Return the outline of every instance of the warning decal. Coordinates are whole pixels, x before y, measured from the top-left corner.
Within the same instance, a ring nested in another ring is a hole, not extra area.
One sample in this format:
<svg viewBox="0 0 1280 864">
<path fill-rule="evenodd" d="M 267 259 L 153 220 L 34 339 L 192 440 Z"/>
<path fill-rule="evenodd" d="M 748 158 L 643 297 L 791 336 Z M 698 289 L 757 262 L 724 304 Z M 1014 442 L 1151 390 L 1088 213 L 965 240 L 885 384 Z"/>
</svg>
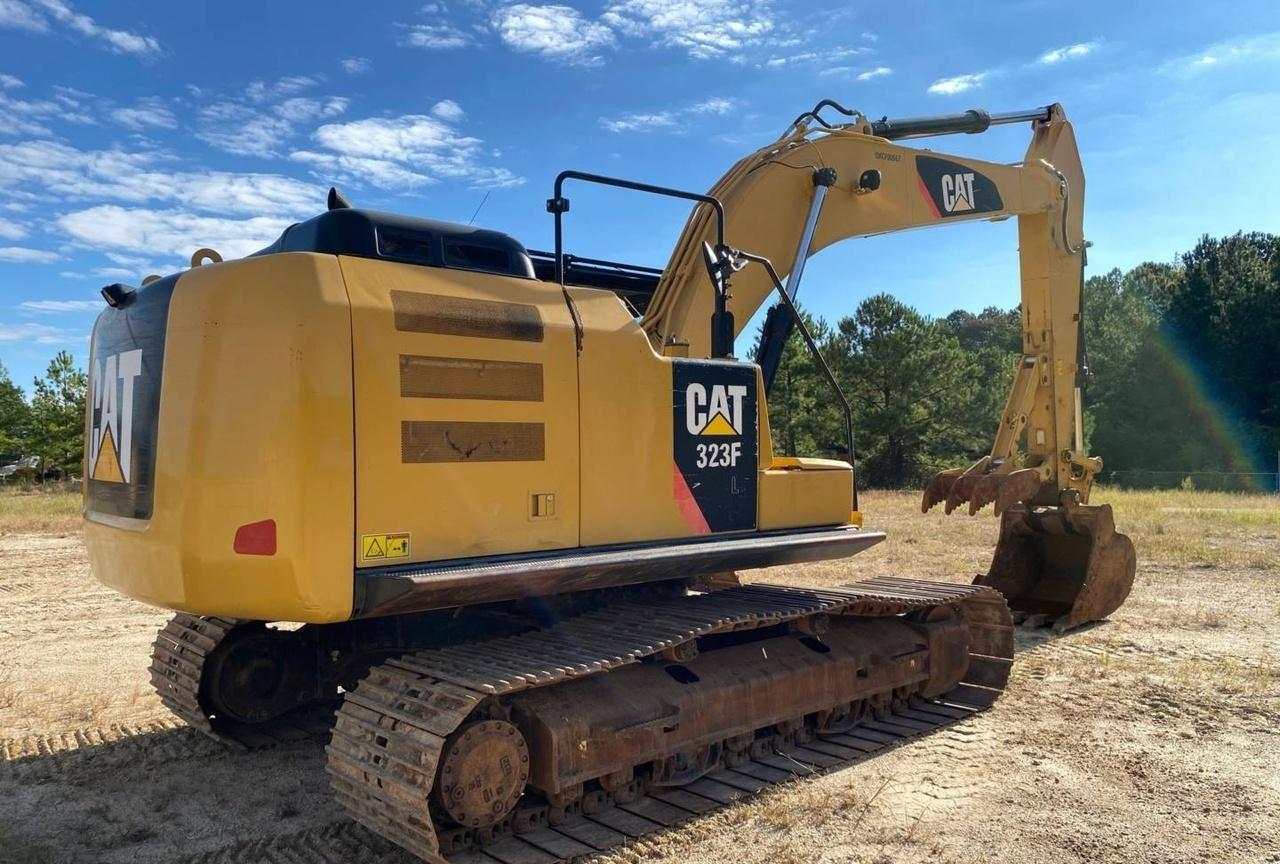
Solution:
<svg viewBox="0 0 1280 864">
<path fill-rule="evenodd" d="M 378 560 L 402 558 L 408 557 L 410 553 L 410 533 L 404 533 L 363 535 L 361 545 L 361 557 L 366 560 Z"/>
</svg>

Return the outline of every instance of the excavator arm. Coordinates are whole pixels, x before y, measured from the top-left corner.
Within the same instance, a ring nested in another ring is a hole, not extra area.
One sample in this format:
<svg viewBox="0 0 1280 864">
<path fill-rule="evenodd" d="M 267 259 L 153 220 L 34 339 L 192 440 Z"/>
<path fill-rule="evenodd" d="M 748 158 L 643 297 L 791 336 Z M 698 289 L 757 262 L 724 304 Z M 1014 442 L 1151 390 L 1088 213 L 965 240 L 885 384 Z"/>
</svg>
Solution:
<svg viewBox="0 0 1280 864">
<path fill-rule="evenodd" d="M 1060 628 L 1102 617 L 1123 602 L 1135 570 L 1132 543 L 1114 531 L 1109 507 L 1085 507 L 1101 460 L 1084 452 L 1081 406 L 1084 175 L 1073 130 L 1060 105 L 998 116 L 976 110 L 945 117 L 875 121 L 826 101 L 798 118 L 781 138 L 736 163 L 708 193 L 723 204 L 725 243 L 771 260 L 794 299 L 808 257 L 841 240 L 961 221 L 1018 219 L 1023 352 L 989 453 L 970 466 L 941 472 L 927 485 L 922 510 L 942 502 L 947 513 L 967 502 L 971 516 L 990 502 L 1005 521 L 992 571 L 980 579 L 1003 589 L 1016 609 L 1053 618 Z M 737 335 L 776 288 L 765 270 L 756 266 L 735 273 L 720 316 L 703 258 L 703 246 L 716 242 L 717 223 L 710 207 L 695 207 L 641 322 L 657 351 L 676 356 L 708 357 L 727 352 L 731 340 L 714 337 L 717 330 Z M 898 142 L 920 136 L 984 132 L 991 124 L 1031 122 L 1032 137 L 1021 163 L 1001 164 L 910 147 Z M 789 330 L 789 311 L 780 307 L 770 311 L 760 362 L 770 382 L 773 362 Z M 845 114 L 847 121 L 831 125 L 819 115 L 825 106 Z"/>
</svg>

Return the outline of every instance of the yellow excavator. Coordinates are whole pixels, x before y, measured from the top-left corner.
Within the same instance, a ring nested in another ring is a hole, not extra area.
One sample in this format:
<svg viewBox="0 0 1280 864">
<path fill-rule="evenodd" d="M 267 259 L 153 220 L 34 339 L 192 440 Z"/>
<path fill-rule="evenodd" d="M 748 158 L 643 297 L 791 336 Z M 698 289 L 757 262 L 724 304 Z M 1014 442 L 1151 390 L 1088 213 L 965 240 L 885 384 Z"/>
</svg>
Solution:
<svg viewBox="0 0 1280 864">
<path fill-rule="evenodd" d="M 1107 616 L 1124 601 L 1135 572 L 1133 545 L 1114 530 L 1110 508 L 1086 503 L 1101 461 L 1084 453 L 1080 406 L 1084 181 L 1072 130 L 1061 108 L 876 121 L 827 100 L 799 116 L 779 139 L 738 162 L 707 195 L 577 172 L 559 174 L 546 208 L 555 216 L 554 251 L 540 253 L 497 231 L 356 209 L 332 189 L 328 209 L 241 261 L 199 249 L 186 272 L 108 288 L 93 332 L 86 430 L 85 538 L 96 578 L 128 595 L 178 612 L 156 638 L 150 674 L 163 702 L 193 727 L 242 747 L 323 735 L 333 794 L 354 819 L 429 862 L 558 861 L 604 849 L 792 777 L 858 757 L 992 705 L 1010 674 L 1015 612 L 1064 629 Z M 797 329 L 845 416 L 851 461 L 857 406 L 847 402 L 794 306 L 807 257 L 838 240 L 916 227 L 1019 218 L 1024 349 L 991 453 L 967 468 L 939 473 L 926 489 L 923 508 L 995 505 L 1002 527 L 991 569 L 970 586 L 891 576 L 831 588 L 739 583 L 736 571 L 851 556 L 885 538 L 864 526 L 850 462 L 774 454 L 766 404 L 783 345 Z M 690 201 L 693 209 L 668 265 L 660 270 L 566 253 L 567 185 L 589 183 Z M 1009 122 L 1029 124 L 1032 139 L 1023 162 L 1008 166 L 906 147 L 903 139 L 982 131 Z M 755 363 L 732 356 L 741 327 L 773 295 Z"/>
</svg>

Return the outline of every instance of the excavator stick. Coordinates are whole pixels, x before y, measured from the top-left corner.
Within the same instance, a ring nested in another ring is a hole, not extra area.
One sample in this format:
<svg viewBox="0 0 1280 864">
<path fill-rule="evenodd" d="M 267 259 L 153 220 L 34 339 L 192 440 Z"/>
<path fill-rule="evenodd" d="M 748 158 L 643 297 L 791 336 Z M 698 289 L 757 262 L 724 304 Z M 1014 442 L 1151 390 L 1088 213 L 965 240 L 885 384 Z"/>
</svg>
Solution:
<svg viewBox="0 0 1280 864">
<path fill-rule="evenodd" d="M 1136 569 L 1136 553 L 1130 538 L 1116 531 L 1110 505 L 1071 505 L 1043 509 L 1019 504 L 1003 511 L 999 539 L 989 572 L 978 576 L 973 584 L 993 587 L 1005 596 L 1016 617 L 1043 616 L 1058 633 L 1107 617 L 1125 601 L 1132 587 Z"/>
</svg>

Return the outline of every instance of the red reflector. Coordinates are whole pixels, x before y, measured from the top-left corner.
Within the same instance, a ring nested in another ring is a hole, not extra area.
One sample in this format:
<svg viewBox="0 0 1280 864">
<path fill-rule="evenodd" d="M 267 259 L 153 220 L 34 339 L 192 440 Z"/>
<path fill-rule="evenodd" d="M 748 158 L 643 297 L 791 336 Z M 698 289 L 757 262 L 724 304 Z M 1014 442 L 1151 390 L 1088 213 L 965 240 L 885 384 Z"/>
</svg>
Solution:
<svg viewBox="0 0 1280 864">
<path fill-rule="evenodd" d="M 236 553 L 251 555 L 275 555 L 277 546 L 276 531 L 276 524 L 274 520 L 265 520 L 251 523 L 240 526 L 236 531 L 233 548 Z"/>
</svg>

